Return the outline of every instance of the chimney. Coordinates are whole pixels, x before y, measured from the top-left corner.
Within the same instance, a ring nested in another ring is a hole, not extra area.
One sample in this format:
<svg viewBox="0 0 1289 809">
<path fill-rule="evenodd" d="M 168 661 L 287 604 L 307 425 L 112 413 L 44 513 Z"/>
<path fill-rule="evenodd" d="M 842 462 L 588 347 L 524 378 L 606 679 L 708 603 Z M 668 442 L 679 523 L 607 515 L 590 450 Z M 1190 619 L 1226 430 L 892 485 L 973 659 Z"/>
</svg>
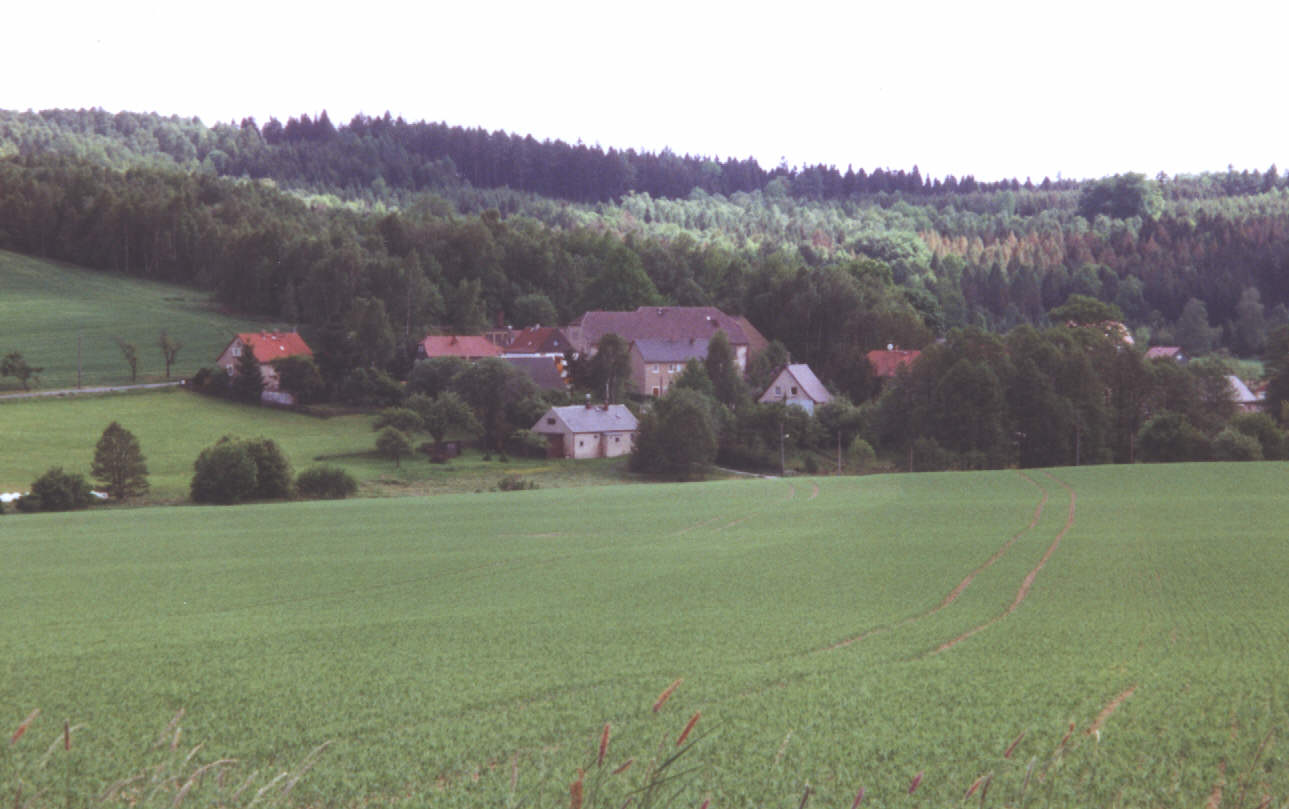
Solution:
<svg viewBox="0 0 1289 809">
<path fill-rule="evenodd" d="M 590 410 L 594 407 L 593 406 L 591 400 L 591 396 L 588 392 L 585 399 L 585 409 Z"/>
<path fill-rule="evenodd" d="M 656 311 L 658 316 L 663 316 L 664 312 L 664 308 L 658 308 Z"/>
</svg>

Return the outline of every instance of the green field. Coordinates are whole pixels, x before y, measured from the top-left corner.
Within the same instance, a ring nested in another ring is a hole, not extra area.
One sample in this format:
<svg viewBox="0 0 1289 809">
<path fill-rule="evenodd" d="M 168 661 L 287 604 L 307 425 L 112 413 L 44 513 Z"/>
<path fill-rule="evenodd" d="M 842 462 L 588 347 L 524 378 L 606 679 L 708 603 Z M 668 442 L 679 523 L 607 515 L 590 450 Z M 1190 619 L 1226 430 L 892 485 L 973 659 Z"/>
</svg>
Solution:
<svg viewBox="0 0 1289 809">
<path fill-rule="evenodd" d="M 138 382 L 159 381 L 164 378 L 164 362 L 157 342 L 162 329 L 184 344 L 170 373 L 175 377 L 191 374 L 201 367 L 211 365 L 236 332 L 261 330 L 271 324 L 220 314 L 207 294 L 189 288 L 153 282 L 46 261 L 0 250 L 0 355 L 18 350 L 32 366 L 45 368 L 39 376 L 41 388 L 68 388 L 77 386 L 78 340 L 80 345 L 81 383 L 86 386 L 129 384 L 129 371 L 116 338 L 136 344 L 139 358 Z M 16 378 L 0 378 L 0 393 L 22 390 Z"/>
<path fill-rule="evenodd" d="M 1196 807 L 1222 783 L 1227 807 L 1289 800 L 1284 740 L 1289 721 L 1284 685 L 1289 656 L 1286 466 L 1267 463 L 1117 467 L 624 486 L 224 508 L 123 509 L 0 517 L 0 733 L 40 707 L 28 738 L 6 750 L 0 765 L 49 790 L 47 804 L 63 806 L 64 761 L 72 761 L 74 794 L 94 793 L 157 757 L 181 757 L 202 742 L 185 771 L 226 756 L 236 781 L 256 773 L 257 784 L 331 742 L 287 802 L 310 806 L 565 806 L 579 766 L 619 805 L 661 743 L 667 748 L 694 711 L 702 711 L 676 806 L 796 807 L 809 783 L 811 806 L 847 807 L 863 786 L 866 806 L 957 806 L 975 778 L 993 773 L 985 805 Z M 592 760 L 605 721 L 614 729 L 605 767 L 638 757 L 621 776 L 602 776 Z M 78 725 L 72 757 L 40 761 L 65 718 Z M 182 708 L 182 743 L 148 751 L 166 722 Z M 660 690 L 679 677 L 685 680 L 658 715 L 649 709 Z M 156 786 L 166 806 L 183 780 Z M 197 790 L 210 806 L 214 779 Z"/>
<path fill-rule="evenodd" d="M 582 461 L 512 459 L 507 463 L 483 462 L 473 450 L 445 465 L 429 464 L 422 455 L 397 465 L 375 454 L 371 415 L 346 415 L 323 419 L 268 407 L 250 407 L 177 389 L 109 395 L 0 400 L 0 491 L 27 491 L 32 480 L 54 465 L 88 476 L 96 443 L 107 424 L 116 420 L 137 436 L 148 465 L 151 490 L 143 502 L 173 502 L 186 500 L 197 454 L 224 435 L 274 438 L 298 472 L 320 461 L 345 468 L 361 483 L 363 493 L 376 495 L 469 492 L 493 488 L 502 476 L 519 474 L 546 487 L 578 486 L 625 480 L 625 459 Z"/>
</svg>

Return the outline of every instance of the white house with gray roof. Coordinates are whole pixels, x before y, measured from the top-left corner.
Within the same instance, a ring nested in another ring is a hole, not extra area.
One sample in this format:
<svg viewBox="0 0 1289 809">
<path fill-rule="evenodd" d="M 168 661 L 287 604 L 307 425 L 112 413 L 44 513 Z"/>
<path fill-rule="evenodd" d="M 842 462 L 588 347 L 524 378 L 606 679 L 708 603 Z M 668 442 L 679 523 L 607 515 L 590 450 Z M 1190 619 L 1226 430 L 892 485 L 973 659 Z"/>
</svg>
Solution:
<svg viewBox="0 0 1289 809">
<path fill-rule="evenodd" d="M 623 405 L 588 404 L 550 408 L 530 430 L 546 437 L 548 443 L 547 456 L 553 458 L 594 458 L 623 456 L 632 452 L 638 424 L 634 415 Z"/>
<path fill-rule="evenodd" d="M 815 407 L 831 401 L 831 395 L 809 367 L 805 364 L 789 364 L 780 371 L 758 400 L 762 403 L 779 403 L 798 406 L 812 414 Z"/>
</svg>

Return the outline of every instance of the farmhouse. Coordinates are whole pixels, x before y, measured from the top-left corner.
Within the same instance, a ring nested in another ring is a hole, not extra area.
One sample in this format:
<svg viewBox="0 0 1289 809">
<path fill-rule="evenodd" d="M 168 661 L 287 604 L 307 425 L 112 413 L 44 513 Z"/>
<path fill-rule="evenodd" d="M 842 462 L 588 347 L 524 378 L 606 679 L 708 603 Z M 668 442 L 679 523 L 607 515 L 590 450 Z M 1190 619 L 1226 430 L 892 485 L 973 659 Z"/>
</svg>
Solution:
<svg viewBox="0 0 1289 809">
<path fill-rule="evenodd" d="M 707 354 L 709 339 L 665 340 L 644 338 L 632 341 L 629 352 L 631 367 L 631 390 L 639 394 L 656 398 L 666 394 L 672 382 L 684 369 L 689 359 L 704 359 Z"/>
<path fill-rule="evenodd" d="M 588 404 L 550 408 L 531 429 L 545 437 L 548 443 L 547 456 L 553 458 L 578 458 L 615 457 L 631 453 L 638 424 L 633 414 L 623 404 L 595 405 Z"/>
<path fill-rule="evenodd" d="M 828 403 L 832 397 L 807 364 L 789 364 L 782 368 L 758 400 L 761 403 L 780 403 L 799 406 L 812 415 L 816 406 Z"/>
<path fill-rule="evenodd" d="M 1257 412 L 1262 409 L 1265 403 L 1265 392 L 1260 395 L 1254 392 L 1236 375 L 1227 375 L 1227 380 L 1232 400 L 1239 412 Z"/>
<path fill-rule="evenodd" d="M 487 338 L 478 336 L 455 335 L 431 336 L 425 337 L 417 346 L 417 356 L 421 359 L 448 356 L 459 357 L 470 361 L 474 361 L 485 357 L 496 357 L 501 355 L 503 350 Z"/>
<path fill-rule="evenodd" d="M 577 351 L 587 356 L 593 355 L 600 340 L 605 334 L 614 333 L 628 342 L 643 340 L 686 341 L 710 340 L 717 331 L 724 331 L 733 349 L 740 372 L 745 374 L 748 361 L 767 346 L 768 342 L 746 318 L 731 316 L 714 307 L 641 307 L 634 311 L 588 311 L 565 329 Z"/>
<path fill-rule="evenodd" d="M 280 381 L 273 362 L 293 356 L 313 357 L 311 350 L 297 332 L 261 332 L 257 333 L 237 333 L 215 362 L 231 376 L 236 376 L 238 359 L 249 349 L 259 363 L 263 382 L 262 398 L 266 401 L 284 404 L 294 404 L 294 396 L 280 389 Z"/>
</svg>

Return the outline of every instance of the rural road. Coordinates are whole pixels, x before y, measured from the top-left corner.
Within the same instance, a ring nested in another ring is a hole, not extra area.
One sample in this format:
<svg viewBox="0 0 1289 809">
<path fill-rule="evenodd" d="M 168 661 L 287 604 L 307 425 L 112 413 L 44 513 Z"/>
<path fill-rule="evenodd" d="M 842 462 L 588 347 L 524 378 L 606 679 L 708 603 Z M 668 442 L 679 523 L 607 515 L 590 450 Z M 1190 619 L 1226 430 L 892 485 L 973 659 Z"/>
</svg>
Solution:
<svg viewBox="0 0 1289 809">
<path fill-rule="evenodd" d="M 28 391 L 0 394 L 0 401 L 12 399 L 58 396 L 70 396 L 122 392 L 135 390 L 154 389 L 179 386 L 185 383 L 181 380 L 167 382 L 129 385 L 73 388 Z"/>
</svg>

